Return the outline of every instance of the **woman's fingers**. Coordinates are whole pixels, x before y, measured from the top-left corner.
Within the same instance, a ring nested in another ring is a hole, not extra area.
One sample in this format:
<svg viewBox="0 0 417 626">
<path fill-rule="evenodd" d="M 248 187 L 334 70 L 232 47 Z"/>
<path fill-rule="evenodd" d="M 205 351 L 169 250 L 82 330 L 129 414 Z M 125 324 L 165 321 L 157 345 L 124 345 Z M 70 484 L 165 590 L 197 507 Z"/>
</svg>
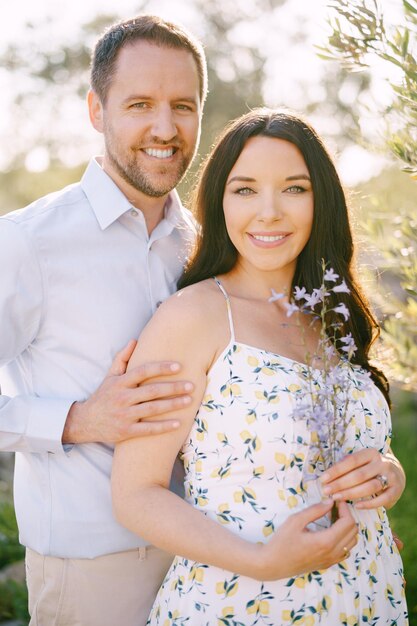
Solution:
<svg viewBox="0 0 417 626">
<path fill-rule="evenodd" d="M 377 469 L 380 453 L 374 449 L 365 449 L 349 455 L 328 469 L 320 478 L 324 495 L 333 494 L 362 483 L 377 475 L 373 472 Z"/>
<path fill-rule="evenodd" d="M 332 498 L 336 501 L 341 500 L 345 500 L 354 501 L 363 498 L 367 498 L 383 494 L 387 490 L 382 488 L 381 481 L 375 477 L 367 479 L 362 482 L 344 490 L 337 491 L 332 494 Z"/>
<path fill-rule="evenodd" d="M 346 500 L 362 502 L 359 508 L 370 509 L 380 506 L 391 507 L 399 498 L 404 488 L 405 483 L 402 469 L 395 457 L 389 454 L 383 456 L 377 449 L 368 448 L 351 454 L 327 470 L 321 478 L 322 489 L 323 495 L 332 497 L 335 501 Z"/>
</svg>

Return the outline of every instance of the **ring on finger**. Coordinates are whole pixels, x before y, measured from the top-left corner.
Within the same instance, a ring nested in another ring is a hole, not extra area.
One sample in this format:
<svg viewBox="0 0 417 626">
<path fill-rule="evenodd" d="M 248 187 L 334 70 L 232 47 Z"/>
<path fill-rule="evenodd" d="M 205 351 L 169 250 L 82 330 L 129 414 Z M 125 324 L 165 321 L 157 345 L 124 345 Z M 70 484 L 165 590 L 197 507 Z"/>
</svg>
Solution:
<svg viewBox="0 0 417 626">
<path fill-rule="evenodd" d="M 349 557 L 350 556 L 350 552 L 346 546 L 344 546 L 343 549 L 344 557 L 345 559 Z"/>
<path fill-rule="evenodd" d="M 381 490 L 382 492 L 386 490 L 389 486 L 389 482 L 387 476 L 382 474 L 378 474 L 377 476 L 376 474 L 376 480 L 377 478 L 381 485 Z"/>
</svg>

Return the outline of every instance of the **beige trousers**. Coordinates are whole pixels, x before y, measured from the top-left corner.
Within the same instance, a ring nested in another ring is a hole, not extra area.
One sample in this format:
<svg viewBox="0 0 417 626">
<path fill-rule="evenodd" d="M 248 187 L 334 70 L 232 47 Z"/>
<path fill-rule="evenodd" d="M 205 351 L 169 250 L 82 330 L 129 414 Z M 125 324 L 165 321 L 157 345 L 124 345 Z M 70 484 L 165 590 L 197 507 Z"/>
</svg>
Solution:
<svg viewBox="0 0 417 626">
<path fill-rule="evenodd" d="M 156 594 L 172 561 L 172 556 L 152 546 L 103 556 L 93 559 L 65 559 L 41 555 L 27 548 L 26 553 L 26 571 L 29 599 L 30 626 L 144 626 L 146 622 Z"/>
</svg>

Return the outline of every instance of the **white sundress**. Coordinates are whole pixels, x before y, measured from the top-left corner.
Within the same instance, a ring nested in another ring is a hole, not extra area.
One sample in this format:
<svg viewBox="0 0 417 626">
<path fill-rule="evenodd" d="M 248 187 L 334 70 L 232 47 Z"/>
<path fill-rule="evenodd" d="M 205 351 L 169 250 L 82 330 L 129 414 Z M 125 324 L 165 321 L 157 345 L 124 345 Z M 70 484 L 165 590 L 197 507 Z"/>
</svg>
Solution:
<svg viewBox="0 0 417 626">
<path fill-rule="evenodd" d="M 221 284 L 216 280 L 226 299 L 231 335 L 229 344 L 210 369 L 204 398 L 181 452 L 185 470 L 185 498 L 190 504 L 218 523 L 251 542 L 266 542 L 289 516 L 309 505 L 303 480 L 307 455 L 305 441 L 311 441 L 311 435 L 304 420 L 293 416 L 295 397 L 300 388 L 300 363 L 274 353 L 236 341 L 229 299 Z M 352 508 L 359 530 L 359 541 L 345 560 L 325 570 L 315 571 L 287 579 L 263 582 L 177 556 L 171 566 L 156 598 L 147 623 L 152 626 L 314 626 L 383 626 L 404 626 L 408 624 L 402 564 L 384 509 L 358 510 Z M 346 450 L 353 451 L 371 446 L 385 453 L 390 445 L 391 424 L 389 410 L 380 390 L 373 384 L 364 391 L 363 369 L 351 367 L 354 402 L 350 405 L 353 412 L 346 436 Z M 319 384 L 320 371 L 316 370 Z"/>
</svg>

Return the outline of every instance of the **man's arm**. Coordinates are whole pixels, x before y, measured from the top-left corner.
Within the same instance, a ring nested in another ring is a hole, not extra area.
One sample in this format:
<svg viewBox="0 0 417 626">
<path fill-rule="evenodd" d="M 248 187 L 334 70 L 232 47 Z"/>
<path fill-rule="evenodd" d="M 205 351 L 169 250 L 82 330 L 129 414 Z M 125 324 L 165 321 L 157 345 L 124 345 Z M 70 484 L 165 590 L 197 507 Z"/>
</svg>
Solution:
<svg viewBox="0 0 417 626">
<path fill-rule="evenodd" d="M 125 372 L 127 361 L 135 345 L 134 340 L 115 357 L 114 363 L 103 382 L 92 396 L 83 402 L 77 402 L 77 398 L 48 398 L 25 395 L 12 396 L 0 395 L 0 450 L 42 453 L 64 453 L 63 443 L 103 442 L 112 443 L 128 437 L 156 434 L 169 431 L 177 426 L 178 420 L 162 420 L 153 424 L 139 423 L 142 418 L 165 413 L 186 405 L 190 400 L 188 394 L 191 388 L 182 382 L 152 384 L 152 377 L 177 373 L 180 365 L 171 363 L 154 363 L 141 367 L 127 376 Z M 38 334 L 44 312 L 44 288 L 41 270 L 36 253 L 23 229 L 11 219 L 1 218 L 0 223 L 0 318 L 1 322 L 0 341 L 0 367 L 10 364 L 29 347 Z"/>
<path fill-rule="evenodd" d="M 11 220 L 3 217 L 0 221 L 0 318 L 1 322 L 0 343 L 0 367 L 9 363 L 25 351 L 37 335 L 41 323 L 43 302 L 43 285 L 41 273 L 37 258 L 23 230 Z M 41 398 L 25 395 L 13 397 L 0 395 L 0 449 L 9 451 L 58 452 L 62 451 L 61 438 L 62 430 L 71 402 L 65 399 Z"/>
<path fill-rule="evenodd" d="M 117 354 L 107 376 L 97 390 L 85 401 L 72 404 L 67 417 L 62 437 L 63 443 L 84 443 L 95 442 L 116 443 L 135 437 L 162 434 L 178 428 L 180 424 L 179 419 L 154 420 L 150 422 L 141 420 L 145 418 L 154 417 L 186 407 L 191 401 L 190 393 L 194 387 L 190 382 L 182 381 L 152 382 L 155 377 L 176 375 L 180 370 L 180 364 L 168 361 L 147 363 L 126 373 L 127 364 L 136 346 L 136 341 L 132 340 L 124 349 Z"/>
</svg>

